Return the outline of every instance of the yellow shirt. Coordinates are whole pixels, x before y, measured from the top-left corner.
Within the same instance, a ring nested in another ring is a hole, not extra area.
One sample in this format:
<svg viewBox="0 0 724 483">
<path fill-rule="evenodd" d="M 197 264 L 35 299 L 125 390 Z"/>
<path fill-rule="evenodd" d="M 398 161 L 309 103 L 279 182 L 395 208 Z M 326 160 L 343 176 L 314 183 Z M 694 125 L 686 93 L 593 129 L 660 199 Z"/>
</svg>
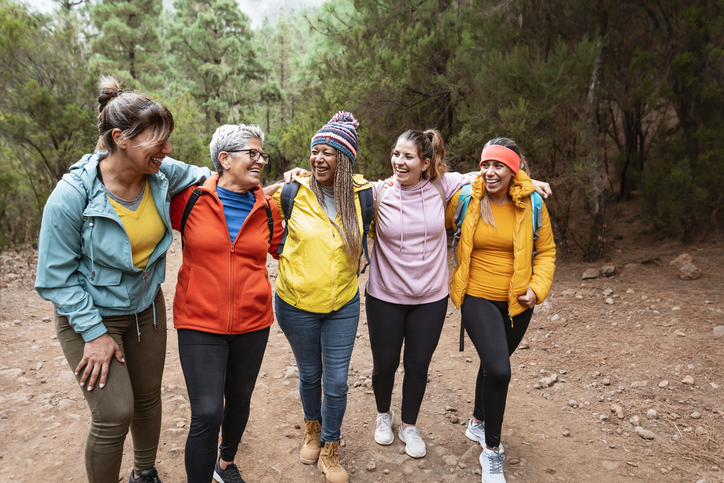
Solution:
<svg viewBox="0 0 724 483">
<path fill-rule="evenodd" d="M 469 282 L 466 294 L 473 296 L 498 301 L 507 301 L 509 288 L 514 271 L 514 245 L 515 209 L 512 202 L 502 205 L 498 205 L 491 203 L 492 211 L 497 227 L 495 228 L 479 220 L 473 238 L 473 246 L 470 263 Z"/>
<path fill-rule="evenodd" d="M 122 222 L 131 244 L 133 263 L 138 268 L 145 269 L 148 261 L 157 244 L 161 241 L 166 229 L 155 205 L 151 189 L 148 180 L 146 180 L 145 193 L 136 211 L 129 210 L 109 197 L 111 203 Z"/>
</svg>

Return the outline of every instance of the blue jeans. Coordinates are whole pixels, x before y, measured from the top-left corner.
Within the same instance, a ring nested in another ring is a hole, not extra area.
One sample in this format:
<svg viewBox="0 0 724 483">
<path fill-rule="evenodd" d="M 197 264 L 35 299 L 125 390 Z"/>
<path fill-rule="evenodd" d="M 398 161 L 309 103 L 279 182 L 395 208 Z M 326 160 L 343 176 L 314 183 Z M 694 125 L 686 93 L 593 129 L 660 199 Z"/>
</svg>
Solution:
<svg viewBox="0 0 724 483">
<path fill-rule="evenodd" d="M 360 308 L 359 292 L 354 298 L 338 310 L 327 313 L 316 313 L 300 310 L 285 302 L 275 294 L 275 311 L 278 322 L 289 342 L 293 351 L 299 372 L 299 389 L 305 420 L 322 420 L 322 441 L 338 441 L 341 435 L 341 426 L 346 409 L 348 386 L 348 372 L 359 320 Z M 325 397 L 322 402 L 322 389 Z"/>
</svg>

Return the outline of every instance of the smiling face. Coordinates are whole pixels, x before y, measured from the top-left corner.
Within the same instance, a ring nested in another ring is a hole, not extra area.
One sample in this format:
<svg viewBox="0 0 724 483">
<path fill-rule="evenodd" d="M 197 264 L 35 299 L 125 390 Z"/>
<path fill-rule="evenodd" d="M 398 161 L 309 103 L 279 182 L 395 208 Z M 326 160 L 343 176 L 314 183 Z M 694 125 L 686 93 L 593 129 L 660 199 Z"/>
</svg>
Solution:
<svg viewBox="0 0 724 483">
<path fill-rule="evenodd" d="M 147 129 L 137 136 L 129 139 L 118 138 L 117 143 L 118 147 L 122 149 L 129 162 L 132 169 L 140 174 L 153 174 L 158 173 L 164 158 L 172 153 L 172 149 L 167 136 L 161 144 L 151 145 L 145 144 L 152 136 L 151 130 Z M 120 129 L 114 129 L 114 138 L 116 130 L 120 136 Z"/>
<path fill-rule="evenodd" d="M 485 183 L 485 187 L 490 196 L 507 197 L 509 185 L 513 176 L 513 171 L 502 162 L 491 160 L 486 160 L 481 163 L 481 174 Z"/>
<path fill-rule="evenodd" d="M 219 156 L 219 160 L 224 169 L 224 173 L 218 184 L 223 187 L 231 187 L 231 190 L 245 192 L 260 184 L 260 176 L 265 164 L 264 158 L 261 155 L 257 161 L 252 160 L 250 151 L 228 152 L 222 151 Z M 251 138 L 245 144 L 242 149 L 247 150 L 255 150 L 259 153 L 263 153 L 263 146 L 260 140 L 256 138 Z"/>
<path fill-rule="evenodd" d="M 321 184 L 328 187 L 333 186 L 337 163 L 337 150 L 326 144 L 316 144 L 311 149 L 310 162 L 312 173 L 316 180 Z"/>
<path fill-rule="evenodd" d="M 412 141 L 400 139 L 397 143 L 392 154 L 391 162 L 395 178 L 401 185 L 412 186 L 418 183 L 422 176 L 423 171 L 429 168 L 430 164 L 430 160 L 426 158 L 423 161 L 420 157 L 417 145 Z"/>
</svg>

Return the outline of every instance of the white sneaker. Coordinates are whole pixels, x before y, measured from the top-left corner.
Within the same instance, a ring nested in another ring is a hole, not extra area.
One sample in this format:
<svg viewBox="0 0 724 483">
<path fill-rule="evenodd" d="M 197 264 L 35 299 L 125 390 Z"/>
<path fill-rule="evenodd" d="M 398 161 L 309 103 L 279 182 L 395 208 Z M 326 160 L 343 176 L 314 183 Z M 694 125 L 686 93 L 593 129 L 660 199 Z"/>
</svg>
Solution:
<svg viewBox="0 0 724 483">
<path fill-rule="evenodd" d="M 398 435 L 400 440 L 406 443 L 405 451 L 408 455 L 414 458 L 420 458 L 426 456 L 426 447 L 425 443 L 422 439 L 418 430 L 415 426 L 409 426 L 403 430 L 403 424 L 399 424 L 399 430 Z"/>
<path fill-rule="evenodd" d="M 480 443 L 483 449 L 487 448 L 486 447 L 485 434 L 485 421 L 479 421 L 476 423 L 474 418 L 469 418 L 468 425 L 466 431 L 466 437 L 472 441 L 476 441 Z M 504 448 L 501 441 L 499 445 L 499 452 L 502 453 L 504 452 Z"/>
<path fill-rule="evenodd" d="M 490 450 L 485 447 L 479 458 L 480 463 L 482 467 L 482 483 L 506 483 L 503 473 L 503 462 L 507 460 L 504 454 L 498 450 Z"/>
<path fill-rule="evenodd" d="M 375 442 L 381 445 L 389 445 L 393 443 L 394 439 L 394 434 L 392 430 L 392 425 L 394 421 L 394 413 L 391 409 L 388 413 L 378 414 L 376 421 Z"/>
</svg>

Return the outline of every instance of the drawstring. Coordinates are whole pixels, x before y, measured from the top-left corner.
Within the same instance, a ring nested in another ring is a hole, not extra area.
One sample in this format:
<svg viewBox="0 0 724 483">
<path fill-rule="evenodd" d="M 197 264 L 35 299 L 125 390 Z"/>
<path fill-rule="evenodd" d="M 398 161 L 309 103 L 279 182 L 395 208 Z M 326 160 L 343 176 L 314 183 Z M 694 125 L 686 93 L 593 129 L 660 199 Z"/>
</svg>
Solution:
<svg viewBox="0 0 724 483">
<path fill-rule="evenodd" d="M 137 330 L 138 342 L 140 342 L 141 333 L 140 330 L 137 313 L 135 313 L 136 326 Z"/>
<path fill-rule="evenodd" d="M 93 245 L 92 238 L 92 234 L 94 223 L 90 221 L 89 226 L 91 228 L 89 236 L 90 251 L 91 265 L 91 280 L 94 280 L 95 276 L 94 264 Z"/>
<path fill-rule="evenodd" d="M 427 218 L 425 208 L 425 199 L 422 188 L 419 192 L 420 194 L 423 213 L 424 236 L 423 241 L 423 249 L 422 260 L 425 260 L 426 249 L 427 231 Z"/>
<path fill-rule="evenodd" d="M 154 330 L 157 330 L 157 322 L 155 304 L 155 299 L 152 304 L 153 310 L 153 322 Z M 136 326 L 137 330 L 138 342 L 140 342 L 141 337 L 141 333 L 138 318 L 138 313 L 135 313 Z"/>
<path fill-rule="evenodd" d="M 400 247 L 399 251 L 402 253 L 404 238 L 403 208 L 402 189 L 402 185 L 400 185 L 398 190 L 400 205 L 400 224 L 399 222 L 400 230 Z"/>
</svg>

